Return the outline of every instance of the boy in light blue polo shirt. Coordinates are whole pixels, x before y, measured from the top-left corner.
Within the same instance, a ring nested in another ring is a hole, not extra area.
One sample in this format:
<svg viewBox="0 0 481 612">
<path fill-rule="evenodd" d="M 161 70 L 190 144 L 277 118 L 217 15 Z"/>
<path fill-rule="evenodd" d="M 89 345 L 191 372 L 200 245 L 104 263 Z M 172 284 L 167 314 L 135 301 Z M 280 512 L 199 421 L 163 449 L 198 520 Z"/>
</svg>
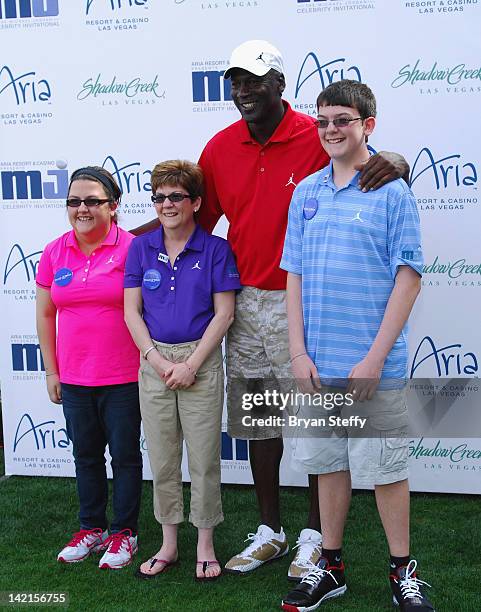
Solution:
<svg viewBox="0 0 481 612">
<path fill-rule="evenodd" d="M 291 203 L 281 267 L 288 271 L 287 302 L 292 370 L 301 391 L 309 394 L 343 391 L 344 406 L 329 415 L 336 418 L 363 412 L 370 414 L 371 437 L 361 437 L 327 418 L 320 437 L 301 438 L 295 441 L 294 458 L 306 472 L 319 474 L 319 497 L 323 538 L 322 557 L 312 570 L 282 601 L 283 609 L 290 612 L 315 610 L 324 600 L 344 594 L 346 590 L 342 557 L 342 538 L 351 495 L 351 472 L 359 484 L 374 486 L 377 504 L 390 549 L 390 581 L 394 601 L 404 611 L 428 612 L 434 609 L 422 590 L 423 583 L 416 576 L 416 561 L 411 559 L 409 549 L 409 489 L 407 477 L 407 412 L 404 395 L 407 366 L 407 321 L 420 288 L 420 278 L 423 264 L 418 213 L 413 193 L 402 180 L 396 180 L 375 191 L 364 193 L 358 186 L 359 168 L 370 156 L 367 142 L 375 127 L 376 103 L 373 93 L 365 84 L 344 79 L 327 87 L 317 98 L 319 136 L 322 145 L 331 158 L 330 165 L 302 181 L 295 190 Z"/>
</svg>

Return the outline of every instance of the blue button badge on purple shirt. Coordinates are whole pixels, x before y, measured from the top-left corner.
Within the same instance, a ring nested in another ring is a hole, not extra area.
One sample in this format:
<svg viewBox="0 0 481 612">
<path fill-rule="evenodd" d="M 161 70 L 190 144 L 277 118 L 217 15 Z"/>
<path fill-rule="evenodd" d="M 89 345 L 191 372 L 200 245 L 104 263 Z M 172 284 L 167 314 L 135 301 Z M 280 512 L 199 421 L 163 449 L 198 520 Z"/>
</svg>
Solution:
<svg viewBox="0 0 481 612">
<path fill-rule="evenodd" d="M 155 269 L 149 269 L 145 271 L 143 278 L 143 286 L 150 290 L 155 290 L 160 286 L 162 277 L 160 272 Z"/>
</svg>

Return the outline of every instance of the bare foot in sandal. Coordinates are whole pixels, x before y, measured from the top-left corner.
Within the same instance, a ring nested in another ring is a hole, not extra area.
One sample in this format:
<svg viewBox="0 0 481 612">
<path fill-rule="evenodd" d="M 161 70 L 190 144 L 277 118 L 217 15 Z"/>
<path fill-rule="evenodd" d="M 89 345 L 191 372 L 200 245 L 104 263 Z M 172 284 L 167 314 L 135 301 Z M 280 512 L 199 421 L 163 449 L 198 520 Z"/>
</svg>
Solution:
<svg viewBox="0 0 481 612">
<path fill-rule="evenodd" d="M 219 562 L 216 560 L 207 560 L 203 561 L 197 561 L 196 568 L 196 579 L 200 581 L 207 580 L 214 580 L 218 578 L 221 574 L 221 568 Z"/>
<path fill-rule="evenodd" d="M 137 574 L 139 577 L 152 578 L 167 570 L 168 568 L 177 563 L 178 554 L 176 550 L 169 549 L 166 547 L 162 546 L 158 553 L 143 563 L 138 569 Z"/>
</svg>

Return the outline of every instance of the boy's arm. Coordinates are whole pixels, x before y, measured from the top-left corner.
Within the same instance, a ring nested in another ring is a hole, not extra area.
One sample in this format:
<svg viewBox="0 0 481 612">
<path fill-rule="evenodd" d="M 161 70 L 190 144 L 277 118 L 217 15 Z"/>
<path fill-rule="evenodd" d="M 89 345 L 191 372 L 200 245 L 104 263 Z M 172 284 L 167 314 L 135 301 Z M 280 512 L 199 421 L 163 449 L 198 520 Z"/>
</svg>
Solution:
<svg viewBox="0 0 481 612">
<path fill-rule="evenodd" d="M 373 343 L 365 358 L 353 367 L 349 375 L 350 381 L 348 391 L 354 394 L 356 400 L 361 401 L 372 398 L 380 379 L 385 360 L 408 319 L 420 289 L 421 277 L 414 269 L 407 265 L 400 265 L 395 278 L 395 283 L 387 304 L 386 309 L 379 330 Z"/>
<path fill-rule="evenodd" d="M 286 298 L 288 322 L 289 344 L 292 371 L 296 380 L 299 390 L 304 393 L 314 393 L 319 391 L 321 386 L 316 366 L 312 361 L 306 351 L 304 336 L 304 325 L 302 307 L 302 276 L 289 272 L 287 279 L 287 291 Z"/>
</svg>

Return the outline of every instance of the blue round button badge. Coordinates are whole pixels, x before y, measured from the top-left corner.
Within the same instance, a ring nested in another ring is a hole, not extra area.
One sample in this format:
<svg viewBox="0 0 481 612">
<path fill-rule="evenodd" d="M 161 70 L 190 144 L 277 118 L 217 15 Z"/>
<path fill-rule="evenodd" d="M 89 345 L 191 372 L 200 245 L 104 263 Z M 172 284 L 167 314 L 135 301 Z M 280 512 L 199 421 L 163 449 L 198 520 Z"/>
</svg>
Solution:
<svg viewBox="0 0 481 612">
<path fill-rule="evenodd" d="M 146 289 L 151 290 L 155 290 L 160 286 L 162 277 L 160 272 L 155 269 L 149 269 L 144 273 L 143 280 L 143 284 Z"/>
<path fill-rule="evenodd" d="M 306 220 L 308 220 L 312 219 L 315 215 L 318 209 L 318 204 L 317 199 L 313 198 L 308 198 L 305 203 L 303 209 L 303 215 Z"/>
<path fill-rule="evenodd" d="M 72 281 L 73 277 L 73 271 L 68 268 L 61 268 L 55 273 L 54 278 L 54 282 L 57 286 L 62 287 L 67 286 Z"/>
</svg>

